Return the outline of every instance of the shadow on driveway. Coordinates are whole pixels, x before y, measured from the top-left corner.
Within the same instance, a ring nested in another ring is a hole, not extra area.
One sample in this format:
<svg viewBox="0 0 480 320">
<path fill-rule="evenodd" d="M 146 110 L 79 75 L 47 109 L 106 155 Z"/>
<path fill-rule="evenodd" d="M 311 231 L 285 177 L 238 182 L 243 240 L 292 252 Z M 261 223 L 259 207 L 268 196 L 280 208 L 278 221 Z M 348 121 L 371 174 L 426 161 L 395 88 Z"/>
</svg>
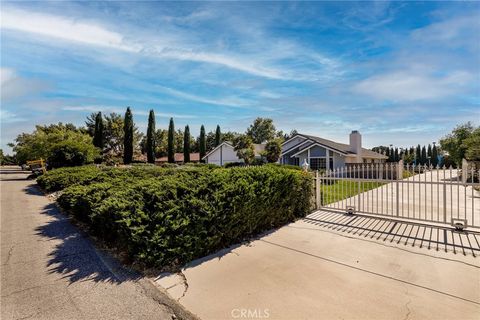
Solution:
<svg viewBox="0 0 480 320">
<path fill-rule="evenodd" d="M 124 281 L 136 280 L 140 278 L 139 274 L 125 269 L 115 260 L 108 255 L 97 252 L 87 235 L 71 224 L 69 218 L 62 214 L 53 202 L 43 208 L 42 213 L 54 218 L 45 224 L 36 228 L 36 234 L 48 240 L 59 240 L 61 241 L 49 255 L 48 267 L 50 273 L 60 273 L 72 283 L 77 281 L 92 280 L 96 282 L 107 282 L 119 284 Z M 36 188 L 34 186 L 31 191 L 34 192 Z"/>
</svg>

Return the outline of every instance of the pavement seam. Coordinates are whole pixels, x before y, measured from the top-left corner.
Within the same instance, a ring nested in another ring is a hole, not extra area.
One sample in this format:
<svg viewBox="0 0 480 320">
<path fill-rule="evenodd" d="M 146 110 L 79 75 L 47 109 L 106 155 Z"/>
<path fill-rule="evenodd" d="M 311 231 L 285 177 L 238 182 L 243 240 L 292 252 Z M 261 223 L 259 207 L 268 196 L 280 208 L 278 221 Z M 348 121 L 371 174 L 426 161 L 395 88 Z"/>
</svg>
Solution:
<svg viewBox="0 0 480 320">
<path fill-rule="evenodd" d="M 373 271 L 354 266 L 349 264 L 332 259 L 309 253 L 304 251 L 289 247 L 269 241 L 260 239 L 260 241 L 276 246 L 292 251 L 303 254 L 320 259 L 325 261 L 343 266 L 349 268 L 364 272 L 387 279 L 399 282 L 416 287 L 430 291 L 453 298 L 465 301 L 476 305 L 480 305 L 480 302 L 479 302 L 458 296 L 432 288 L 410 282 L 391 276 L 383 274 Z"/>
<path fill-rule="evenodd" d="M 300 228 L 324 232 L 340 236 L 346 238 L 354 240 L 358 240 L 376 244 L 382 246 L 399 250 L 414 254 L 433 258 L 462 264 L 479 269 L 480 269 L 480 266 L 466 262 L 448 258 L 431 255 L 425 253 L 412 251 L 395 245 L 388 245 L 384 243 L 375 240 L 371 240 L 359 237 L 353 236 L 348 236 L 341 232 L 337 232 L 325 230 L 317 228 L 308 228 L 291 226 L 287 225 L 286 227 L 293 228 Z"/>
</svg>

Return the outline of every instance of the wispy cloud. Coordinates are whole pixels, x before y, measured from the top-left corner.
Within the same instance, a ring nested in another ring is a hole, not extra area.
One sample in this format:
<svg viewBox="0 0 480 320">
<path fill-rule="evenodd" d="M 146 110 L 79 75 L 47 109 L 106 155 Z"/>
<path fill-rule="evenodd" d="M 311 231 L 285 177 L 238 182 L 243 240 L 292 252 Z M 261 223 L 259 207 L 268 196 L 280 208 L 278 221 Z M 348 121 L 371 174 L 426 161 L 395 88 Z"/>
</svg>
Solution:
<svg viewBox="0 0 480 320">
<path fill-rule="evenodd" d="M 437 100 L 451 95 L 460 93 L 470 83 L 474 80 L 474 75 L 466 72 L 456 72 L 443 76 L 436 76 L 420 73 L 414 69 L 410 71 L 401 71 L 390 73 L 377 75 L 361 81 L 353 86 L 353 91 L 359 93 L 368 95 L 377 99 L 395 101 Z"/>
<path fill-rule="evenodd" d="M 43 81 L 39 79 L 30 79 L 22 77 L 13 69 L 9 68 L 4 68 L 0 68 L 1 90 L 1 100 L 2 104 L 9 102 L 14 99 L 19 98 L 30 96 L 44 90 L 48 90 L 51 86 L 47 81 Z"/>
<path fill-rule="evenodd" d="M 154 87 L 165 93 L 171 95 L 175 96 L 182 99 L 208 104 L 222 106 L 226 106 L 233 107 L 237 108 L 248 107 L 252 105 L 252 101 L 236 97 L 227 97 L 216 99 L 212 98 L 208 98 L 201 96 L 166 87 L 158 85 Z"/>
<path fill-rule="evenodd" d="M 188 49 L 189 45 L 177 47 L 162 45 L 151 45 L 147 42 L 128 40 L 136 37 L 129 37 L 93 22 L 81 21 L 77 19 L 10 8 L 5 8 L 2 13 L 1 28 L 5 29 L 31 33 L 86 45 L 105 47 L 118 50 L 169 59 L 191 61 L 215 64 L 262 77 L 277 79 L 286 79 L 281 71 L 259 65 L 251 59 L 217 53 L 198 50 Z"/>
<path fill-rule="evenodd" d="M 131 44 L 124 44 L 124 37 L 119 33 L 108 30 L 103 27 L 93 23 L 83 22 L 64 17 L 45 14 L 9 8 L 3 8 L 1 23 L 0 25 L 2 29 L 8 29 L 36 34 L 91 45 L 106 47 L 127 51 L 138 52 L 140 48 Z"/>
<path fill-rule="evenodd" d="M 0 123 L 4 124 L 9 123 L 14 123 L 19 122 L 28 121 L 28 119 L 24 117 L 21 117 L 14 113 L 4 109 L 0 109 Z"/>
<path fill-rule="evenodd" d="M 60 109 L 65 111 L 86 112 L 101 112 L 105 113 L 112 112 L 122 114 L 126 111 L 126 107 L 107 106 L 87 105 L 83 105 L 79 106 L 65 106 Z M 171 113 L 159 112 L 155 111 L 155 117 L 172 117 L 182 119 L 191 119 L 198 117 L 195 115 L 185 114 Z M 133 110 L 134 115 L 138 115 L 147 116 L 149 113 L 149 111 L 141 110 Z"/>
</svg>

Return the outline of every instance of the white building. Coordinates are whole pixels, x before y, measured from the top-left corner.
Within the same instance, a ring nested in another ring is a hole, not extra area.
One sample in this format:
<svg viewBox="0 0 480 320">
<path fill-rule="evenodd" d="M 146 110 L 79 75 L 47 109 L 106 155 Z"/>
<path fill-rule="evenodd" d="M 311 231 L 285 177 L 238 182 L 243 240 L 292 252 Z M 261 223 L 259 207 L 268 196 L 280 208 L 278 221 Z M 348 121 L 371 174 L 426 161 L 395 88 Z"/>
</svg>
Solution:
<svg viewBox="0 0 480 320">
<path fill-rule="evenodd" d="M 235 162 L 243 162 L 243 160 L 238 158 L 233 146 L 231 142 L 225 141 L 205 155 L 202 160 L 206 163 L 219 165 L 222 166 L 228 163 Z M 255 157 L 258 158 L 261 156 L 261 152 L 265 150 L 265 144 L 254 144 L 255 153 Z"/>
</svg>

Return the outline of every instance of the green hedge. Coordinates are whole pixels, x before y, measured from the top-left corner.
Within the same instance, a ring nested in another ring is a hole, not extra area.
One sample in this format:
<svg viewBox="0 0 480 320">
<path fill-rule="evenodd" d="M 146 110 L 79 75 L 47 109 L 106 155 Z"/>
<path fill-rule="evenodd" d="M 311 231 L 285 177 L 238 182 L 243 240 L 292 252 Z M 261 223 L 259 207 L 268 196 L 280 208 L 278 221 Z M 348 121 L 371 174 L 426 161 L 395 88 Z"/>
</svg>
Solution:
<svg viewBox="0 0 480 320">
<path fill-rule="evenodd" d="M 61 185 L 67 186 L 58 200 L 60 206 L 91 226 L 93 232 L 107 240 L 124 247 L 131 256 L 146 264 L 159 266 L 178 265 L 209 254 L 262 232 L 285 224 L 307 214 L 310 208 L 310 197 L 312 190 L 311 176 L 301 171 L 273 166 L 235 168 L 186 167 L 181 169 L 154 168 L 105 170 L 92 167 L 84 167 L 84 172 L 70 171 L 76 179 L 64 179 L 65 172 L 49 173 L 40 179 L 44 185 L 57 188 Z M 61 183 L 54 184 L 50 181 L 54 174 L 61 178 Z"/>
</svg>

